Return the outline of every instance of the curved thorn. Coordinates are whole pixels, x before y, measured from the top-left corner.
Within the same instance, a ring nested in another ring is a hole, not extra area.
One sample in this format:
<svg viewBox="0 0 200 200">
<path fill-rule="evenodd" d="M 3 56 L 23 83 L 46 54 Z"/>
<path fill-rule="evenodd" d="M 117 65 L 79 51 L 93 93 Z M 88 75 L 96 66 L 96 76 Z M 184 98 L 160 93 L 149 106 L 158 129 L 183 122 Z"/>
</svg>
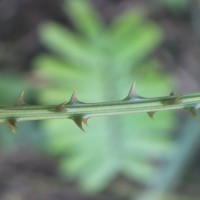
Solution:
<svg viewBox="0 0 200 200">
<path fill-rule="evenodd" d="M 181 101 L 181 96 L 183 95 L 176 96 L 175 97 L 173 93 L 170 93 L 170 95 L 168 99 L 161 100 L 161 103 L 164 105 L 168 105 L 178 103 Z"/>
<path fill-rule="evenodd" d="M 82 121 L 86 126 L 90 126 L 88 124 L 88 119 L 90 118 L 83 118 Z"/>
<path fill-rule="evenodd" d="M 133 97 L 138 96 L 136 92 L 136 88 L 135 90 L 136 86 L 136 80 L 132 85 L 130 90 L 128 96 Z"/>
<path fill-rule="evenodd" d="M 23 90 L 20 95 L 17 101 L 17 104 L 18 106 L 25 105 L 24 96 L 25 91 Z"/>
<path fill-rule="evenodd" d="M 83 120 L 82 117 L 76 117 L 72 118 L 72 119 L 79 128 L 84 132 L 85 132 L 82 125 Z"/>
<path fill-rule="evenodd" d="M 82 103 L 78 100 L 76 93 L 77 93 L 77 90 L 75 90 L 72 95 L 69 102 L 67 103 L 69 104 L 73 104 L 71 105 L 76 104 Z"/>
<path fill-rule="evenodd" d="M 136 87 L 136 80 L 132 85 L 129 91 L 128 96 L 123 100 L 135 100 L 135 99 L 139 98 L 139 97 L 136 92 L 135 85 Z"/>
<path fill-rule="evenodd" d="M 7 119 L 7 124 L 10 129 L 13 133 L 16 133 L 16 119 L 12 118 L 8 118 L 10 119 Z"/>
<path fill-rule="evenodd" d="M 127 97 L 123 100 L 133 101 L 136 100 L 145 99 L 145 98 L 138 95 L 135 88 L 136 88 L 136 80 L 132 85 Z"/>
<path fill-rule="evenodd" d="M 66 110 L 65 106 L 67 102 L 64 102 L 60 104 L 55 107 L 55 111 L 58 112 L 65 112 Z"/>
<path fill-rule="evenodd" d="M 185 108 L 192 116 L 192 117 L 196 118 L 197 117 L 197 113 L 196 110 L 197 112 L 196 108 L 192 107 L 190 108 Z"/>
<path fill-rule="evenodd" d="M 132 85 L 129 92 L 127 97 L 130 99 L 133 99 L 139 96 L 137 94 L 136 92 L 136 88 L 135 90 L 136 86 L 136 80 Z"/>
<path fill-rule="evenodd" d="M 152 119 L 154 119 L 154 116 L 155 112 L 147 112 L 148 116 Z"/>
</svg>

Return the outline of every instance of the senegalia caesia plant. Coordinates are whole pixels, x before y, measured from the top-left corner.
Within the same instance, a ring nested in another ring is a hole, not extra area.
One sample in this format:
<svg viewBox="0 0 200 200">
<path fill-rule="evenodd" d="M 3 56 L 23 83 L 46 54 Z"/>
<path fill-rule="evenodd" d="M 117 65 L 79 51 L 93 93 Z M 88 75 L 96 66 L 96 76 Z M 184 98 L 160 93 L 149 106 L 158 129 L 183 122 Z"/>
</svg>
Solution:
<svg viewBox="0 0 200 200">
<path fill-rule="evenodd" d="M 158 168 L 152 161 L 166 162 L 166 157 L 170 156 L 176 143 L 171 136 L 171 131 L 175 128 L 176 118 L 172 112 L 159 112 L 155 120 L 149 120 L 144 114 L 130 115 L 122 115 L 128 113 L 146 112 L 152 119 L 154 113 L 163 110 L 184 108 L 191 111 L 194 115 L 198 105 L 198 95 L 173 95 L 157 98 L 148 98 L 168 94 L 174 86 L 171 76 L 163 72 L 160 64 L 150 56 L 162 41 L 162 32 L 159 27 L 140 12 L 131 10 L 122 14 L 106 28 L 102 21 L 88 2 L 80 0 L 68 0 L 64 7 L 74 23 L 77 32 L 73 32 L 62 25 L 52 22 L 43 25 L 40 30 L 40 37 L 43 44 L 51 51 L 38 56 L 34 62 L 34 72 L 47 81 L 38 93 L 38 104 L 51 106 L 30 106 L 25 104 L 21 95 L 16 107 L 3 106 L 4 111 L 8 108 L 7 116 L 1 120 L 7 123 L 13 131 L 20 120 L 61 119 L 59 120 L 43 120 L 40 124 L 46 138 L 46 144 L 43 144 L 48 152 L 61 158 L 59 162 L 61 175 L 77 181 L 82 188 L 89 192 L 98 192 L 110 185 L 114 179 L 121 175 L 130 180 L 148 186 L 150 180 L 157 176 Z M 82 129 L 87 120 L 96 116 L 107 115 L 118 115 L 122 116 L 100 117 L 90 121 L 90 127 L 86 130 L 87 134 L 77 134 L 80 130 L 70 121 L 74 120 L 78 126 Z M 135 93 L 133 87 L 126 97 L 128 88 L 133 80 L 137 80 L 140 96 Z M 70 99 L 71 92 L 78 87 L 78 99 L 73 93 L 71 100 L 58 104 L 66 98 Z M 107 101 L 104 103 L 83 103 L 89 102 Z M 69 117 L 71 120 L 64 120 Z M 141 97 L 146 95 L 146 99 Z M 193 102 L 196 106 L 192 107 Z"/>
<path fill-rule="evenodd" d="M 149 98 L 145 98 L 138 95 L 135 91 L 135 85 L 134 83 L 129 92 L 127 97 L 122 100 L 118 101 L 107 102 L 97 103 L 86 103 L 79 101 L 76 95 L 76 92 L 73 93 L 69 102 L 65 102 L 57 105 L 44 106 L 40 106 L 30 105 L 26 104 L 24 100 L 24 92 L 22 92 L 15 106 L 0 106 L 0 123 L 7 123 L 8 127 L 14 132 L 16 131 L 16 122 L 34 120 L 57 119 L 62 119 L 68 118 L 74 121 L 77 126 L 83 131 L 84 131 L 82 124 L 88 125 L 88 119 L 94 117 L 100 116 L 115 115 L 119 115 L 139 113 L 147 113 L 149 117 L 153 119 L 154 114 L 160 111 L 173 110 L 184 109 L 190 111 L 191 114 L 196 117 L 197 116 L 196 112 L 200 106 L 200 93 L 184 95 L 174 95 L 173 93 L 168 96 L 163 97 Z"/>
<path fill-rule="evenodd" d="M 57 103 L 70 98 L 72 91 L 77 88 L 80 101 L 85 102 L 99 102 L 106 101 L 101 108 L 98 104 L 94 111 L 95 104 L 80 104 L 74 94 L 71 101 L 72 107 L 76 106 L 83 113 L 74 113 L 56 112 L 56 116 L 62 114 L 63 120 L 44 120 L 40 123 L 46 138 L 45 148 L 52 155 L 61 156 L 59 164 L 59 172 L 69 180 L 76 180 L 84 191 L 95 193 L 102 190 L 112 183 L 119 175 L 123 175 L 126 179 L 145 185 L 156 176 L 157 168 L 152 161 L 156 160 L 161 161 L 172 152 L 175 144 L 171 136 L 171 132 L 174 128 L 176 123 L 175 115 L 171 112 L 161 112 L 156 116 L 159 120 L 154 121 L 150 120 L 144 115 L 124 115 L 109 117 L 92 118 L 86 135 L 78 134 L 80 130 L 75 127 L 71 120 L 64 120 L 68 117 L 73 118 L 78 125 L 87 121 L 89 115 L 84 115 L 87 108 L 93 110 L 89 117 L 105 114 L 105 109 L 112 108 L 112 114 L 123 114 L 121 109 L 125 109 L 127 113 L 131 112 L 127 106 L 131 106 L 132 100 L 116 101 L 125 98 L 127 91 L 133 80 L 137 80 L 137 88 L 141 96 L 149 97 L 162 96 L 170 93 L 175 84 L 168 74 L 163 72 L 160 64 L 150 56 L 161 43 L 163 37 L 160 28 L 152 21 L 148 20 L 142 12 L 131 9 L 122 14 L 107 27 L 87 0 L 66 1 L 64 7 L 73 22 L 77 32 L 73 32 L 66 27 L 54 22 L 48 22 L 41 27 L 40 34 L 41 41 L 50 51 L 44 54 L 40 54 L 34 61 L 34 73 L 44 80 L 38 92 L 38 103 L 44 105 L 57 105 L 56 110 L 60 110 Z M 120 112 L 116 113 L 115 107 L 120 102 Z M 154 112 L 147 111 L 151 117 Z M 132 110 L 139 112 L 136 108 L 140 103 Z M 70 106 L 70 102 L 64 106 Z M 113 105 L 108 104 L 113 101 Z M 98 114 L 94 115 L 97 110 Z"/>
</svg>

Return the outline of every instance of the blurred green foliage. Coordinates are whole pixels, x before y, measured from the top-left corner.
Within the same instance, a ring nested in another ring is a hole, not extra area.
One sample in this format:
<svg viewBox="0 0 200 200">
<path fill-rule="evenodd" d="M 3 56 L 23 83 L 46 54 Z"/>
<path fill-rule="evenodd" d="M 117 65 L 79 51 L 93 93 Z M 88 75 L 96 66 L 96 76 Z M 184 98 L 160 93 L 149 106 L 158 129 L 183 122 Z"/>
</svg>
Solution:
<svg viewBox="0 0 200 200">
<path fill-rule="evenodd" d="M 38 56 L 33 63 L 35 73 L 42 77 L 46 82 L 40 90 L 38 96 L 40 103 L 51 104 L 60 103 L 69 98 L 74 89 L 78 89 L 78 95 L 81 101 L 89 102 L 113 100 L 123 98 L 127 95 L 129 87 L 134 80 L 138 81 L 137 87 L 139 94 L 148 97 L 163 95 L 168 94 L 173 86 L 173 81 L 169 75 L 163 71 L 161 66 L 157 60 L 151 58 L 154 51 L 162 41 L 162 32 L 156 24 L 146 18 L 142 11 L 138 11 L 131 9 L 122 14 L 107 28 L 92 6 L 89 1 L 75 0 L 70 1 L 65 1 L 64 9 L 71 18 L 76 29 L 76 32 L 54 22 L 49 22 L 43 25 L 40 30 L 40 37 L 43 44 L 50 50 L 50 54 L 43 54 Z M 158 168 L 154 163 L 158 161 L 162 161 L 173 149 L 174 144 L 170 134 L 171 131 L 175 125 L 176 121 L 172 112 L 157 113 L 154 121 L 143 114 L 139 114 L 134 116 L 127 116 L 105 117 L 91 120 L 84 136 L 78 128 L 69 120 L 51 120 L 40 123 L 46 133 L 46 148 L 49 153 L 61 156 L 60 167 L 60 173 L 69 180 L 76 179 L 84 190 L 94 193 L 103 189 L 109 185 L 119 174 L 124 176 L 128 179 L 136 181 L 142 184 L 146 184 L 156 175 Z"/>
<path fill-rule="evenodd" d="M 22 75 L 12 74 L 1 73 L 0 76 L 0 92 L 1 96 L 0 101 L 0 105 L 3 105 L 16 104 L 16 100 L 19 95 L 20 91 L 23 89 L 25 89 L 25 84 L 26 86 L 24 79 Z"/>
<path fill-rule="evenodd" d="M 173 11 L 179 11 L 177 12 L 181 11 L 185 11 L 188 7 L 189 1 L 187 0 L 157 0 L 158 2 L 164 5 Z"/>
<path fill-rule="evenodd" d="M 1 148 L 5 151 L 14 151 L 21 146 L 26 146 L 27 144 L 30 148 L 30 146 L 35 147 L 38 149 L 42 147 L 43 138 L 42 134 L 39 134 L 40 131 L 38 126 L 35 125 L 35 123 L 28 122 L 24 123 L 18 123 L 17 126 L 17 134 L 13 134 L 9 128 L 4 124 L 1 124 L 0 129 L 0 140 Z M 22 90 L 26 90 L 26 100 L 29 101 L 30 97 L 30 96 L 26 89 L 28 86 L 27 87 L 27 82 L 24 75 L 23 74 L 11 73 L 1 73 L 0 76 L 0 105 L 16 105 L 17 99 L 19 97 L 20 93 Z"/>
</svg>

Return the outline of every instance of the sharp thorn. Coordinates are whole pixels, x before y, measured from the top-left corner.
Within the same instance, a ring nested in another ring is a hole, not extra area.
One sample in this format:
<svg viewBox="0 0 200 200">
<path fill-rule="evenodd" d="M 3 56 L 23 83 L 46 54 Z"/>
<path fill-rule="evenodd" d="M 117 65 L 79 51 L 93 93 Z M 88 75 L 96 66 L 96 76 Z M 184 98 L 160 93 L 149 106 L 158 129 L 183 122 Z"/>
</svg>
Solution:
<svg viewBox="0 0 200 200">
<path fill-rule="evenodd" d="M 73 103 L 78 103 L 78 99 L 76 93 L 78 92 L 75 90 L 72 95 L 70 99 L 70 102 Z"/>
<path fill-rule="evenodd" d="M 87 127 L 88 125 L 88 119 L 90 118 L 83 118 L 82 121 Z"/>
<path fill-rule="evenodd" d="M 136 88 L 135 90 L 136 86 L 136 80 L 132 85 L 130 90 L 128 94 L 129 97 L 133 97 L 138 96 L 136 92 Z"/>
<path fill-rule="evenodd" d="M 192 117 L 196 118 L 197 117 L 197 113 L 196 110 L 197 112 L 196 108 L 190 107 L 192 108 L 185 108 L 192 116 Z"/>
<path fill-rule="evenodd" d="M 66 106 L 66 102 L 64 102 L 56 106 L 55 111 L 58 112 L 65 112 L 66 111 L 65 104 Z"/>
<path fill-rule="evenodd" d="M 83 119 L 82 117 L 74 117 L 76 118 L 72 118 L 72 119 L 79 128 L 84 132 L 85 132 L 82 125 Z M 84 121 L 84 123 L 85 123 L 85 122 Z"/>
<path fill-rule="evenodd" d="M 72 95 L 69 102 L 67 103 L 70 104 L 76 104 L 80 103 L 77 97 L 76 92 L 78 91 L 75 90 Z"/>
<path fill-rule="evenodd" d="M 132 85 L 127 97 L 123 100 L 134 100 L 141 99 L 144 97 L 139 96 L 137 93 L 135 87 L 136 89 L 136 80 Z"/>
<path fill-rule="evenodd" d="M 16 119 L 12 118 L 8 119 L 7 120 L 7 124 L 10 129 L 13 133 L 16 133 Z"/>
<path fill-rule="evenodd" d="M 169 99 L 165 99 L 160 102 L 164 105 L 168 105 L 177 103 L 181 101 L 180 96 L 181 98 L 181 95 L 177 96 L 171 95 L 171 93 L 169 97 L 171 97 Z"/>
<path fill-rule="evenodd" d="M 148 116 L 152 119 L 154 119 L 154 116 L 155 112 L 147 112 Z"/>
<path fill-rule="evenodd" d="M 17 101 L 17 104 L 18 106 L 25 105 L 24 96 L 25 91 L 22 91 Z"/>
</svg>

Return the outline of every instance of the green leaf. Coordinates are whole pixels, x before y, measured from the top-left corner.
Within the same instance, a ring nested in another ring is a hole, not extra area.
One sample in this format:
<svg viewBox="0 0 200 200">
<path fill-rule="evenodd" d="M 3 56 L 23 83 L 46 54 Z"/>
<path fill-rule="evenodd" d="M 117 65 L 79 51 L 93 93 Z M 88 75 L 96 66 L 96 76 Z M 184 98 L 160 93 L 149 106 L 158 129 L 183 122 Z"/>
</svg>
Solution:
<svg viewBox="0 0 200 200">
<path fill-rule="evenodd" d="M 16 74 L 11 74 L 1 73 L 0 76 L 0 96 L 1 94 L 0 103 L 1 105 L 16 104 L 17 101 L 16 96 L 17 98 L 22 90 L 22 89 L 26 89 L 26 85 L 25 80 L 22 75 Z"/>
<path fill-rule="evenodd" d="M 58 55 L 60 56 L 64 59 L 72 61 L 74 63 L 81 64 L 79 65 L 85 64 L 87 67 L 87 65 L 92 66 L 99 62 L 99 58 L 97 53 L 94 50 L 94 49 L 89 46 L 88 47 L 87 41 L 79 37 L 78 37 L 67 29 L 60 25 L 52 22 L 49 22 L 42 26 L 40 30 L 40 36 L 42 41 L 46 46 L 52 50 Z"/>
<path fill-rule="evenodd" d="M 120 62 L 121 63 L 130 63 L 133 65 L 135 65 L 139 63 L 143 60 L 148 56 L 149 56 L 152 51 L 160 44 L 162 40 L 162 36 L 161 31 L 158 27 L 153 24 L 148 23 L 150 24 L 145 25 L 145 26 L 141 24 L 141 26 L 134 29 L 136 33 L 135 34 L 133 30 L 126 38 L 120 46 L 116 47 L 115 52 L 116 50 L 115 55 L 116 63 Z"/>
<path fill-rule="evenodd" d="M 114 46 L 115 48 L 115 45 L 123 44 L 126 40 L 127 42 L 127 37 L 132 39 L 135 35 L 133 34 L 137 33 L 138 28 L 140 28 L 144 20 L 146 20 L 143 12 L 141 11 L 130 9 L 132 10 L 127 11 L 121 15 L 112 23 L 108 29 L 107 34 L 110 40 Z"/>
<path fill-rule="evenodd" d="M 90 3 L 86 0 L 68 0 L 70 1 L 65 1 L 65 7 L 66 13 L 70 15 L 71 16 L 71 20 L 73 21 L 77 28 L 82 34 L 86 36 L 90 39 L 97 39 L 97 37 L 100 37 L 103 32 L 103 26 L 102 22 L 100 18 L 94 10 Z"/>
<path fill-rule="evenodd" d="M 156 0 L 160 3 L 163 4 L 171 9 L 171 10 L 176 11 L 184 11 L 186 10 L 189 3 L 189 1 L 187 0 L 158 0 L 160 1 Z"/>
<path fill-rule="evenodd" d="M 162 38 L 162 34 L 159 27 L 145 18 L 143 14 L 129 12 L 122 15 L 108 30 L 104 30 L 102 34 L 104 38 L 97 36 L 100 31 L 97 27 L 90 28 L 96 19 L 89 19 L 88 16 L 94 16 L 85 12 L 89 8 L 85 1 L 70 1 L 71 16 L 76 25 L 81 31 L 80 35 L 71 33 L 66 29 L 58 25 L 51 23 L 43 27 L 42 37 L 45 42 L 46 46 L 53 50 L 52 53 L 57 53 L 51 58 L 43 58 L 37 62 L 37 73 L 42 73 L 52 78 L 55 87 L 50 86 L 41 91 L 39 99 L 44 103 L 48 103 L 56 99 L 60 99 L 71 96 L 72 92 L 71 88 L 74 84 L 74 89 L 78 88 L 78 98 L 84 102 L 91 102 L 120 99 L 124 99 L 128 92 L 127 90 L 135 79 L 138 81 L 137 87 L 138 93 L 150 97 L 169 94 L 173 85 L 173 81 L 167 74 L 162 71 L 162 67 L 156 60 L 148 58 L 161 42 Z M 106 187 L 120 174 L 127 176 L 130 179 L 145 184 L 149 182 L 156 174 L 158 170 L 154 165 L 152 160 L 162 160 L 164 155 L 170 155 L 174 145 L 170 132 L 175 125 L 176 121 L 172 112 L 164 114 L 160 113 L 155 115 L 155 121 L 148 118 L 147 115 L 141 114 L 130 116 L 105 117 L 89 120 L 89 128 L 84 127 L 88 133 L 84 134 L 75 126 L 73 121 L 69 122 L 56 122 L 48 121 L 43 123 L 43 127 L 46 133 L 47 141 L 47 150 L 54 155 L 62 155 L 60 171 L 65 177 L 77 180 L 82 188 L 88 192 L 96 192 L 100 191 Z M 56 84 L 60 79 L 63 80 L 63 87 L 59 88 Z M 79 77 L 83 70 L 86 72 L 83 77 Z M 66 84 L 66 92 L 63 96 L 64 86 Z M 85 35 L 92 39 L 86 41 Z M 78 20 L 85 23 L 80 25 Z M 51 66 L 48 70 L 47 64 Z M 66 81 L 62 79 L 66 76 Z M 60 57 L 60 61 L 56 60 Z M 57 71 L 57 66 L 60 66 Z"/>
<path fill-rule="evenodd" d="M 66 62 L 67 61 L 60 59 L 62 58 L 52 56 L 50 55 L 45 55 L 45 54 L 37 57 L 37 59 L 35 59 L 33 65 L 36 68 L 38 68 L 39 72 L 38 73 L 42 76 L 47 79 L 51 79 L 52 75 L 54 80 L 58 80 L 60 83 L 61 84 L 65 82 L 65 80 L 81 80 L 87 74 L 87 70 L 84 70 L 79 67 Z M 37 73 L 37 69 L 36 69 L 36 73 Z M 45 72 L 48 71 L 48 73 Z M 56 68 L 54 67 L 57 66 Z"/>
</svg>

